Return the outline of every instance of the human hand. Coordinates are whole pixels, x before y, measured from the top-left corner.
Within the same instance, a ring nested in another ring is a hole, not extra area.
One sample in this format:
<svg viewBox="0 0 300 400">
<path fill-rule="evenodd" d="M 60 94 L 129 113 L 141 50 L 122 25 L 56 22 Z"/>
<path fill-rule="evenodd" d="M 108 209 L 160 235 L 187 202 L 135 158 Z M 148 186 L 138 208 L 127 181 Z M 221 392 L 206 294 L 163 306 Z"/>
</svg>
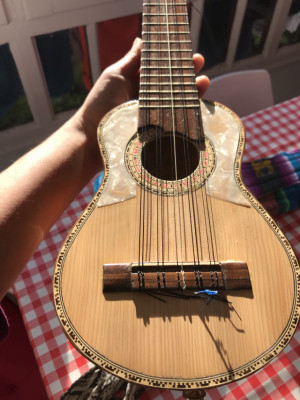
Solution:
<svg viewBox="0 0 300 400">
<path fill-rule="evenodd" d="M 128 53 L 120 60 L 106 69 L 101 75 L 90 92 L 80 110 L 85 133 L 89 133 L 95 137 L 95 133 L 100 120 L 108 111 L 117 106 L 130 100 L 138 98 L 138 87 L 142 40 L 137 37 Z M 205 76 L 199 76 L 196 80 L 199 96 L 202 97 L 209 86 L 209 79 Z M 198 74 L 204 66 L 204 58 L 198 53 L 193 56 L 195 68 L 195 73 Z"/>
</svg>

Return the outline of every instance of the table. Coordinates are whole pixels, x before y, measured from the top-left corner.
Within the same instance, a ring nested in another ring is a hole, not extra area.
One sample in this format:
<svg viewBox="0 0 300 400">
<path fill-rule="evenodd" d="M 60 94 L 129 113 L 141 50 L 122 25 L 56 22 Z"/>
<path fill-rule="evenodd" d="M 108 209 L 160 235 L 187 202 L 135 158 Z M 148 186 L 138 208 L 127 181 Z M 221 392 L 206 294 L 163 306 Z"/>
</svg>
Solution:
<svg viewBox="0 0 300 400">
<path fill-rule="evenodd" d="M 57 400 L 69 386 L 91 367 L 90 363 L 74 349 L 65 336 L 57 318 L 52 299 L 52 275 L 55 259 L 65 237 L 75 221 L 92 197 L 92 183 L 90 183 L 78 196 L 53 227 L 15 283 L 14 288 L 35 355 L 50 400 Z M 300 326 L 297 330 L 292 340 L 281 354 L 265 367 L 249 377 L 233 383 L 216 388 L 207 390 L 206 400 L 224 399 L 229 400 L 240 399 L 287 399 L 300 399 Z M 248 161 L 274 155 L 282 151 L 292 151 L 300 147 L 300 96 L 242 118 L 246 130 L 247 138 L 244 161 Z M 277 216 L 276 220 L 294 248 L 299 259 L 300 253 L 300 208 L 291 212 Z M 141 400 L 151 399 L 162 400 L 182 399 L 182 392 L 150 389 L 142 395 Z"/>
</svg>

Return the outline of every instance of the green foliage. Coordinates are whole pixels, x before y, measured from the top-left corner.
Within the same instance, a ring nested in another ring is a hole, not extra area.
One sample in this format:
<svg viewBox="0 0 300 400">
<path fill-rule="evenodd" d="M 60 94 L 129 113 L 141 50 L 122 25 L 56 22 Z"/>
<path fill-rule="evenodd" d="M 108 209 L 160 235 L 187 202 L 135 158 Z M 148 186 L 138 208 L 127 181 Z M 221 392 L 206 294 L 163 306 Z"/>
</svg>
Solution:
<svg viewBox="0 0 300 400">
<path fill-rule="evenodd" d="M 68 110 L 73 109 L 80 107 L 84 100 L 87 94 L 87 91 L 85 87 L 82 78 L 82 63 L 74 57 L 72 57 L 73 77 L 74 84 L 70 91 L 58 97 L 51 99 L 53 109 L 55 113 L 57 113 Z"/>
<path fill-rule="evenodd" d="M 54 112 L 57 113 L 80 107 L 84 100 L 88 92 L 85 87 L 82 78 L 82 63 L 78 60 L 72 57 L 73 73 L 73 78 L 74 84 L 70 91 L 56 98 L 51 98 L 51 101 Z M 33 117 L 25 95 L 21 95 L 12 107 L 0 120 L 0 131 L 7 129 L 33 121 Z"/>
<path fill-rule="evenodd" d="M 21 95 L 9 111 L 1 118 L 0 119 L 0 130 L 4 130 L 19 125 L 25 124 L 34 120 L 28 103 L 26 98 L 25 95 Z"/>
</svg>

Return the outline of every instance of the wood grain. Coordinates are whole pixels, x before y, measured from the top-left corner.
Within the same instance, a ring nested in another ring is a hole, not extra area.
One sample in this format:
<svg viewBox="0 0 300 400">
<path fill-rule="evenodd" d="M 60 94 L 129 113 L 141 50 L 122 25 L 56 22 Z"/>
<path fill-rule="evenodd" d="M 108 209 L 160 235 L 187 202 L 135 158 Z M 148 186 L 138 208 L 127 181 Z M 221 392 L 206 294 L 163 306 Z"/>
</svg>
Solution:
<svg viewBox="0 0 300 400">
<path fill-rule="evenodd" d="M 95 207 L 102 188 L 73 229 L 59 255 L 54 274 L 54 294 L 57 312 L 67 335 L 78 350 L 99 366 L 127 380 L 146 385 L 183 389 L 214 386 L 244 377 L 267 363 L 284 348 L 296 328 L 299 317 L 299 278 L 299 266 L 289 243 L 273 221 L 242 184 L 239 169 L 242 153 L 242 138 L 236 156 L 234 173 L 237 187 L 249 200 L 249 207 L 238 205 L 208 196 L 214 228 L 215 248 L 215 257 L 221 260 L 242 260 L 247 263 L 253 291 L 231 291 L 227 296 L 234 309 L 227 304 L 213 300 L 208 304 L 204 302 L 173 299 L 164 304 L 141 293 L 103 293 L 103 264 L 135 263 L 139 253 L 139 212 L 142 189 L 137 185 L 136 198 L 109 206 Z M 187 194 L 180 197 L 180 203 L 176 197 L 162 196 L 159 202 L 156 194 L 147 191 L 147 206 L 151 210 L 144 257 L 145 261 L 154 262 L 163 257 L 165 261 L 173 262 L 177 256 L 175 230 L 180 214 L 185 231 L 181 255 L 183 261 L 193 260 L 192 236 L 187 213 L 176 212 L 176 207 L 190 207 L 190 200 Z M 202 260 L 208 260 L 211 251 L 204 224 L 198 225 L 202 240 Z M 203 187 L 193 193 L 199 208 L 200 221 L 203 221 Z M 164 226 L 157 235 L 156 217 L 161 215 L 162 207 Z M 163 233 L 165 237 L 165 246 L 163 251 L 161 243 Z M 233 123 L 236 118 L 228 111 Z M 106 157 L 104 148 L 101 153 Z"/>
<path fill-rule="evenodd" d="M 176 145 L 176 135 L 187 136 L 198 143 L 197 151 L 203 149 L 203 131 L 212 143 L 210 162 L 214 164 L 207 176 L 201 172 L 204 164 L 198 165 L 201 183 L 197 186 L 170 183 L 171 189 L 163 192 L 156 176 L 147 187 L 135 175 L 136 189 L 113 204 L 96 207 L 100 197 L 113 194 L 119 190 L 110 184 L 110 164 L 114 163 L 114 177 L 120 167 L 128 179 L 133 180 L 133 168 L 127 173 L 124 164 L 126 142 L 118 161 L 115 153 L 108 153 L 104 145 L 105 136 L 128 138 L 118 131 L 125 129 L 122 117 L 132 105 L 124 105 L 109 113 L 100 124 L 99 141 L 105 167 L 103 184 L 68 236 L 59 254 L 54 272 L 54 298 L 57 314 L 66 333 L 74 345 L 83 355 L 102 368 L 126 380 L 148 386 L 188 390 L 216 386 L 247 376 L 274 358 L 290 340 L 297 326 L 300 310 L 300 290 L 299 265 L 290 245 L 276 224 L 242 183 L 240 169 L 245 138 L 241 122 L 231 111 L 220 105 L 206 103 L 199 107 L 192 62 L 185 3 L 180 0 L 168 0 L 156 3 L 146 0 L 144 10 L 142 63 L 138 128 L 144 132 L 151 124 L 159 137 L 171 131 Z M 162 263 L 216 262 L 224 260 L 242 261 L 247 264 L 251 283 L 251 290 L 226 290 L 227 302 L 172 298 L 165 303 L 143 293 L 129 292 L 103 293 L 103 264 Z M 187 181 L 194 182 L 190 174 Z M 202 127 L 201 109 L 204 115 Z"/>
<path fill-rule="evenodd" d="M 137 260 L 137 238 L 138 228 L 136 218 L 139 196 L 137 198 L 121 204 L 95 209 L 71 248 L 65 263 L 62 283 L 63 299 L 69 317 L 81 337 L 105 357 L 126 368 L 149 376 L 190 379 L 224 373 L 247 363 L 266 351 L 276 342 L 287 325 L 289 320 L 294 298 L 292 271 L 284 248 L 278 245 L 278 240 L 269 227 L 253 208 L 249 209 L 212 199 L 216 224 L 216 235 L 219 246 L 219 253 L 222 258 L 246 259 L 249 268 L 253 290 L 247 297 L 229 296 L 242 321 L 226 306 L 215 301 L 209 305 L 183 301 L 176 299 L 163 304 L 142 294 L 124 294 L 116 293 L 105 296 L 102 291 L 102 264 Z M 170 262 L 175 258 L 174 250 L 169 248 Z M 148 261 L 155 261 L 156 255 L 152 252 Z M 124 230 L 133 234 L 124 236 Z"/>
</svg>

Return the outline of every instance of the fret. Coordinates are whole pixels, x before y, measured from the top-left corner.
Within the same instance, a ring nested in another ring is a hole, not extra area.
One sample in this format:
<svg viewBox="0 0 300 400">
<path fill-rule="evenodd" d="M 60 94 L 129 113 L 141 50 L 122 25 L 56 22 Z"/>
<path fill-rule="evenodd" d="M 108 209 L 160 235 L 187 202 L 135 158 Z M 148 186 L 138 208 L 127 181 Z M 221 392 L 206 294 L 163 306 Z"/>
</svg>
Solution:
<svg viewBox="0 0 300 400">
<path fill-rule="evenodd" d="M 165 45 L 166 41 L 167 40 L 144 40 L 143 43 L 148 44 L 155 44 L 164 43 Z M 174 44 L 175 43 L 179 44 L 182 43 L 190 43 L 190 40 L 168 40 L 168 43 Z"/>
<path fill-rule="evenodd" d="M 160 53 L 168 53 L 170 51 L 172 53 L 191 53 L 191 49 L 169 49 L 171 50 L 165 49 L 142 49 L 142 53 L 155 53 L 153 52 Z"/>
<path fill-rule="evenodd" d="M 182 16 L 187 16 L 187 13 L 177 13 L 176 11 L 176 14 L 166 13 L 143 13 L 144 16 L 156 17 L 159 16 L 167 16 L 171 17 Z"/>
<path fill-rule="evenodd" d="M 163 70 L 167 70 L 171 68 L 172 72 L 175 70 L 184 70 L 183 74 L 185 75 L 185 72 L 190 69 L 192 71 L 194 71 L 194 65 L 190 62 L 185 61 L 181 62 L 178 59 L 177 62 L 172 62 L 175 60 L 170 60 L 170 66 L 168 65 L 167 67 L 166 62 L 163 64 L 158 63 L 160 62 L 154 61 L 149 59 L 147 65 L 146 62 L 143 62 L 142 67 L 142 69 L 146 71 L 144 71 L 146 76 L 150 74 L 152 70 L 157 70 L 157 72 L 161 72 Z M 195 73 L 194 76 L 195 78 Z"/>
<path fill-rule="evenodd" d="M 142 72 L 140 76 L 142 78 L 161 78 L 170 77 L 170 74 L 152 74 L 154 73 L 149 74 L 145 74 Z M 194 73 L 192 74 L 184 74 L 184 76 L 181 74 L 172 74 L 172 78 L 194 78 L 195 80 L 195 75 Z"/>
<path fill-rule="evenodd" d="M 143 7 L 144 6 L 148 7 L 146 6 L 161 7 L 165 7 L 166 5 L 164 4 L 148 3 L 143 3 Z M 187 3 L 186 2 L 184 3 L 176 3 L 175 6 L 181 6 L 186 7 Z M 167 6 L 170 5 L 171 4 L 167 4 Z M 171 5 L 173 5 L 172 3 Z"/>
<path fill-rule="evenodd" d="M 157 7 L 164 7 L 167 5 L 163 4 L 149 3 L 145 2 L 144 4 L 143 2 L 143 6 L 147 6 L 146 7 L 150 6 Z M 177 3 L 174 5 L 178 6 L 181 6 L 186 7 L 186 2 L 184 3 Z M 171 4 L 167 4 L 168 7 Z M 173 5 L 172 3 L 171 5 Z"/>
<path fill-rule="evenodd" d="M 169 105 L 164 105 L 160 104 L 150 105 L 152 104 L 142 105 L 140 103 L 139 108 L 142 109 L 151 109 L 162 108 L 167 109 L 178 108 L 182 109 L 191 108 L 195 108 L 199 109 L 200 104 L 198 103 L 196 104 L 189 104 L 179 105 L 173 104 L 173 106 Z"/>
<path fill-rule="evenodd" d="M 192 64 L 192 61 L 190 57 L 186 58 L 187 57 L 179 58 L 167 58 L 169 57 L 155 58 L 151 57 L 151 58 L 142 57 L 141 60 L 143 62 L 151 61 L 155 62 L 166 61 L 178 61 L 191 62 Z"/>
<path fill-rule="evenodd" d="M 155 67 L 149 66 L 143 66 L 143 69 L 146 70 L 153 70 L 151 69 L 160 70 L 164 70 L 175 69 L 179 69 L 180 67 L 181 71 L 183 68 L 184 70 L 189 69 L 193 69 L 193 66 L 174 66 L 170 65 L 168 66 L 153 66 Z"/>
<path fill-rule="evenodd" d="M 195 86 L 195 82 L 190 82 L 192 83 L 186 82 L 176 82 L 171 81 L 167 82 L 140 82 L 140 86 L 147 86 L 151 85 L 160 86 L 166 85 L 171 86 L 180 86 L 187 85 L 191 86 L 191 85 Z M 171 77 L 168 75 L 166 75 L 166 77 Z M 180 75 L 181 78 L 184 78 L 182 77 L 184 76 Z M 172 77 L 173 79 L 173 76 Z"/>
<path fill-rule="evenodd" d="M 144 9 L 142 26 L 143 44 L 141 62 L 140 87 L 139 94 L 139 108 L 144 112 L 149 109 L 161 108 L 166 110 L 174 108 L 181 109 L 189 108 L 195 110 L 199 110 L 199 102 L 193 63 L 188 16 L 186 9 L 186 2 L 179 3 L 166 1 L 164 4 L 157 4 L 152 1 L 152 3 L 144 3 Z M 189 118 L 194 118 L 194 114 L 189 114 Z"/>
<path fill-rule="evenodd" d="M 162 78 L 170 78 L 170 74 L 143 74 L 140 76 L 141 80 L 143 79 Z M 193 78 L 193 84 L 195 84 L 195 74 L 184 74 L 184 76 L 181 74 L 172 74 L 171 78 L 181 78 L 179 79 L 188 78 Z M 141 82 L 141 84 L 145 84 L 143 83 L 145 82 Z M 158 83 L 162 84 L 159 82 L 158 82 Z"/>
<path fill-rule="evenodd" d="M 145 51 L 152 49 L 156 50 L 162 50 L 169 51 L 168 44 L 171 49 L 171 50 L 192 51 L 191 43 L 190 40 L 186 40 L 182 41 L 180 39 L 176 38 L 168 38 L 160 37 L 159 41 L 154 39 L 156 38 L 151 38 L 151 40 L 143 40 L 144 48 Z"/>
<path fill-rule="evenodd" d="M 151 25 L 156 26 L 164 26 L 167 24 L 164 22 L 144 22 L 143 21 L 142 26 L 148 26 L 146 25 L 153 26 Z M 178 22 L 174 21 L 176 22 L 169 22 L 169 25 L 184 26 L 189 26 L 189 23 L 187 22 Z"/>
<path fill-rule="evenodd" d="M 167 90 L 171 85 L 174 89 L 183 87 L 187 87 L 187 89 L 191 89 L 196 88 L 196 82 L 195 75 L 190 74 L 187 78 L 185 75 L 178 74 L 175 76 L 171 76 L 166 74 L 163 76 L 143 76 L 140 81 L 140 90 L 145 89 L 149 86 L 150 91 L 152 85 L 152 89 L 155 89 L 156 87 L 160 88 L 164 85 Z"/>
<path fill-rule="evenodd" d="M 198 96 L 194 95 L 196 96 L 186 97 L 180 97 L 182 98 L 174 97 L 139 97 L 139 101 L 144 101 L 148 102 L 155 101 L 164 102 L 169 101 L 167 102 L 174 101 L 183 101 L 181 102 L 189 101 L 193 101 L 198 99 Z"/>
<path fill-rule="evenodd" d="M 195 93 L 195 90 L 173 90 L 172 93 L 175 94 L 184 92 L 185 93 Z M 157 90 L 140 90 L 139 94 L 148 94 L 157 93 Z M 170 93 L 170 90 L 162 90 L 158 91 L 161 93 Z M 151 96 L 149 99 L 150 100 L 152 100 Z"/>
<path fill-rule="evenodd" d="M 154 52 L 161 54 L 161 53 L 165 53 L 169 54 L 169 52 L 172 53 L 187 53 L 183 55 L 185 56 L 189 56 L 192 61 L 192 49 L 190 48 L 183 49 L 177 48 L 179 47 L 169 49 L 164 47 L 165 48 L 159 48 L 157 49 L 153 47 L 149 48 L 144 48 L 142 51 L 143 55 L 147 55 L 148 53 L 156 53 Z M 179 56 L 180 58 L 180 54 L 178 54 Z M 167 55 L 162 55 L 165 56 Z M 152 58 L 152 54 L 151 55 Z"/>
<path fill-rule="evenodd" d="M 151 31 L 144 31 L 143 30 L 142 35 L 162 35 L 160 34 L 168 35 L 172 35 L 185 34 L 190 35 L 190 31 L 158 31 L 159 32 Z"/>
</svg>

